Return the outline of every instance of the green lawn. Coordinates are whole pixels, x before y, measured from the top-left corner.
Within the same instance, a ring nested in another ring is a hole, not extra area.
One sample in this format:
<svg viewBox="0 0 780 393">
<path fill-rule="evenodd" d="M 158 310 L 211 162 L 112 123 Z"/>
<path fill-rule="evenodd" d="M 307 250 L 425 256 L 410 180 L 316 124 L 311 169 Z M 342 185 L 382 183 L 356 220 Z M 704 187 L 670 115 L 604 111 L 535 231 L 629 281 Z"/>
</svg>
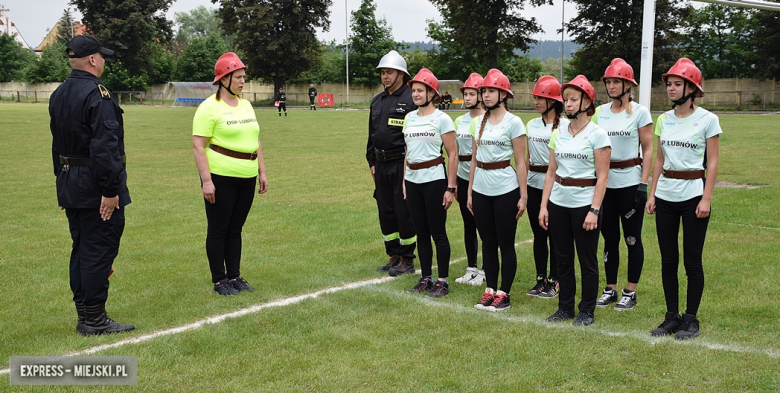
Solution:
<svg viewBox="0 0 780 393">
<path fill-rule="evenodd" d="M 681 389 L 707 392 L 780 390 L 780 210 L 780 167 L 774 163 L 780 146 L 776 115 L 722 115 L 720 180 L 761 188 L 717 188 L 704 256 L 706 286 L 700 313 L 702 336 L 687 343 L 648 335 L 662 321 L 665 308 L 660 278 L 660 261 L 652 216 L 645 217 L 646 260 L 636 309 L 627 313 L 598 308 L 594 326 L 547 325 L 543 319 L 556 310 L 557 302 L 524 296 L 535 277 L 527 216 L 520 219 L 517 236 L 519 263 L 511 310 L 497 315 L 472 309 L 483 289 L 451 283 L 452 295 L 438 300 L 407 294 L 417 275 L 326 294 L 283 307 L 271 307 L 194 330 L 100 351 L 93 355 L 139 356 L 139 387 L 67 387 L 68 391 L 504 391 L 672 391 Z M 364 159 L 368 117 L 367 111 L 319 111 L 291 110 L 285 119 L 272 110 L 257 110 L 270 185 L 267 195 L 257 196 L 245 228 L 242 275 L 258 290 L 231 297 L 214 296 L 204 249 L 206 222 L 190 141 L 193 108 L 125 107 L 125 119 L 129 185 L 133 203 L 127 207 L 127 225 L 111 282 L 108 314 L 121 322 L 134 323 L 138 329 L 130 334 L 83 338 L 75 332 L 75 318 L 67 276 L 70 241 L 65 214 L 57 208 L 52 170 L 47 105 L 0 103 L 0 145 L 3 149 L 0 171 L 0 277 L 0 369 L 8 368 L 9 356 L 61 355 L 196 322 L 204 318 L 347 284 L 382 277 L 374 268 L 385 261 L 368 167 Z M 460 214 L 456 206 L 449 211 L 448 230 L 453 248 L 453 279 L 465 270 Z M 8 386 L 8 374 L 1 374 L 0 391 L 42 391 L 50 388 Z M 680 266 L 683 300 L 685 291 L 684 269 Z M 622 285 L 626 275 L 624 262 L 619 277 Z"/>
</svg>

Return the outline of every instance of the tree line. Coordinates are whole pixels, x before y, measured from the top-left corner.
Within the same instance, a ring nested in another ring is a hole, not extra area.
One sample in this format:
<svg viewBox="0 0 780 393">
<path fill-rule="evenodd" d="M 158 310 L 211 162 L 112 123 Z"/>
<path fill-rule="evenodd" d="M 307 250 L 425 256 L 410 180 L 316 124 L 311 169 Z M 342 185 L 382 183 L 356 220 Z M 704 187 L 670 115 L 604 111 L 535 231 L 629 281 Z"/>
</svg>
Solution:
<svg viewBox="0 0 780 393">
<path fill-rule="evenodd" d="M 115 50 L 116 54 L 108 58 L 104 80 L 113 90 L 147 90 L 149 85 L 171 81 L 212 81 L 215 60 L 226 51 L 236 51 L 248 67 L 248 75 L 251 79 L 280 86 L 286 83 L 344 83 L 346 78 L 345 60 L 347 47 L 343 42 L 317 40 L 316 29 L 329 30 L 331 0 L 221 0 L 217 9 L 197 8 L 185 13 L 176 13 L 173 21 L 166 19 L 165 14 L 174 0 L 134 0 L 130 2 L 106 2 L 102 0 L 70 0 L 83 16 L 83 22 L 104 46 Z M 398 50 L 406 59 L 411 74 L 423 67 L 433 70 L 440 79 L 463 79 L 471 72 L 486 73 L 489 68 L 499 68 L 512 80 L 534 80 L 545 74 L 560 76 L 561 58 L 533 59 L 527 52 L 542 29 L 537 20 L 523 15 L 524 8 L 552 4 L 552 0 L 429 0 L 440 12 L 441 22 L 428 20 L 427 37 L 436 45 L 410 45 L 394 40 L 391 27 L 384 18 L 377 18 L 374 0 L 362 0 L 359 8 L 351 13 L 348 38 L 350 83 L 374 86 L 378 81 L 375 68 L 382 56 L 390 50 Z M 698 64 L 706 78 L 745 78 L 772 79 L 780 76 L 780 13 L 716 5 L 694 8 L 686 0 L 656 0 L 656 17 L 653 77 L 654 82 L 680 57 L 687 56 Z M 576 4 L 578 15 L 566 25 L 566 35 L 581 47 L 564 61 L 564 79 L 569 80 L 579 73 L 597 81 L 612 58 L 621 57 L 634 67 L 636 78 L 640 77 L 641 36 L 643 0 L 570 0 Z M 71 36 L 70 27 L 74 21 L 68 8 L 58 22 L 57 42 L 45 47 L 39 58 L 7 36 L 0 36 L 0 81 L 56 82 L 64 80 L 70 72 L 65 47 Z"/>
</svg>

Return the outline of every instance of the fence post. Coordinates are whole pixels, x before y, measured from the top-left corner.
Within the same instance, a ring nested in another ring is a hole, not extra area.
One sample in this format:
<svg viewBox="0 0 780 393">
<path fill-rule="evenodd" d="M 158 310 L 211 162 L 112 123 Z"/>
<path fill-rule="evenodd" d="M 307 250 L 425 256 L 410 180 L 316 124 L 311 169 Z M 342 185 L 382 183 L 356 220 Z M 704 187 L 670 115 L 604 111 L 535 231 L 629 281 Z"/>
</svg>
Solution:
<svg viewBox="0 0 780 393">
<path fill-rule="evenodd" d="M 257 98 L 256 93 L 257 95 L 256 91 L 254 94 L 253 92 L 253 98 L 254 106 L 257 106 Z"/>
<path fill-rule="evenodd" d="M 738 99 L 739 99 L 737 111 L 742 111 L 742 90 L 739 90 L 738 93 Z"/>
<path fill-rule="evenodd" d="M 21 92 L 17 91 L 17 102 L 20 103 L 20 93 Z"/>
<path fill-rule="evenodd" d="M 141 92 L 140 97 L 140 104 L 143 105 L 143 101 L 144 95 L 145 92 Z"/>
<path fill-rule="evenodd" d="M 37 92 L 37 90 L 35 90 L 34 93 L 35 103 L 38 103 Z"/>
</svg>

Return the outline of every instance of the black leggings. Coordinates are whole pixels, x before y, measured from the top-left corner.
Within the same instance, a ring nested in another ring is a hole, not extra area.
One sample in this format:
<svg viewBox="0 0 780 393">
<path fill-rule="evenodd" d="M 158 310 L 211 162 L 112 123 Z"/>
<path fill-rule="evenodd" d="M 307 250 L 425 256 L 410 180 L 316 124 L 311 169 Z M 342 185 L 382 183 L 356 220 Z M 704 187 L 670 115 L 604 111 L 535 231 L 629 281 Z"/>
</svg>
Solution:
<svg viewBox="0 0 780 393">
<path fill-rule="evenodd" d="M 661 255 L 662 267 L 662 279 L 667 308 L 669 312 L 679 313 L 679 290 L 678 275 L 679 257 L 678 238 L 680 222 L 682 219 L 683 235 L 683 262 L 688 280 L 687 291 L 687 314 L 696 315 L 701 301 L 704 285 L 704 276 L 702 260 L 703 249 L 709 220 L 709 216 L 704 218 L 697 218 L 695 212 L 698 205 L 701 200 L 700 196 L 681 202 L 668 202 L 656 197 L 656 220 L 657 236 Z"/>
<path fill-rule="evenodd" d="M 477 268 L 477 252 L 478 248 L 477 229 L 473 214 L 469 210 L 467 206 L 469 181 L 459 177 L 457 178 L 458 196 L 458 202 L 464 226 L 464 241 L 468 265 L 470 267 Z"/>
<path fill-rule="evenodd" d="M 510 293 L 517 269 L 517 258 L 514 244 L 517 227 L 517 222 L 515 218 L 518 212 L 517 203 L 520 198 L 519 189 L 515 189 L 505 194 L 497 196 L 486 196 L 472 190 L 472 205 L 476 224 L 482 244 L 483 266 L 485 273 L 487 287 L 492 289 L 499 289 L 506 293 Z M 498 288 L 499 262 L 498 253 L 499 246 L 501 251 L 501 287 Z"/>
<path fill-rule="evenodd" d="M 569 311 L 574 311 L 576 286 L 574 261 L 575 246 L 580 265 L 582 286 L 582 297 L 578 307 L 580 312 L 594 312 L 599 288 L 599 276 L 597 252 L 599 237 L 598 226 L 595 230 L 587 231 L 582 228 L 591 205 L 575 208 L 567 208 L 548 202 L 548 227 L 554 241 L 558 264 L 558 280 L 560 284 L 559 309 Z"/>
<path fill-rule="evenodd" d="M 240 276 L 240 262 L 242 246 L 241 232 L 253 202 L 255 189 L 256 177 L 248 178 L 240 178 L 216 175 L 212 173 L 211 177 L 215 187 L 215 203 L 211 204 L 204 199 L 208 226 L 206 242 L 206 250 L 212 276 L 212 282 L 216 283 L 224 278 L 232 279 Z"/>
<path fill-rule="evenodd" d="M 280 114 L 283 109 L 285 113 L 286 111 L 286 103 L 282 102 L 280 102 L 278 106 L 278 111 Z"/>
<path fill-rule="evenodd" d="M 620 260 L 619 251 L 619 246 L 621 238 L 620 228 L 622 223 L 624 241 L 628 250 L 628 283 L 639 283 L 644 261 L 644 251 L 642 241 L 642 230 L 644 214 L 644 206 L 636 207 L 634 199 L 638 185 L 623 188 L 611 189 L 606 189 L 601 211 L 602 219 L 601 233 L 604 239 L 604 264 L 607 284 L 617 284 Z"/>
<path fill-rule="evenodd" d="M 547 277 L 548 247 L 548 238 L 549 240 L 549 259 L 550 271 L 549 278 L 553 279 L 557 279 L 557 260 L 555 250 L 550 232 L 546 230 L 539 225 L 539 216 L 543 190 L 528 186 L 527 189 L 528 194 L 527 213 L 532 231 L 534 235 L 533 246 L 533 252 L 537 275 L 543 277 Z"/>
<path fill-rule="evenodd" d="M 420 184 L 405 181 L 407 203 L 417 237 L 418 255 L 423 277 L 432 277 L 432 266 L 433 248 L 431 244 L 431 237 L 435 243 L 439 278 L 447 278 L 449 271 L 449 263 L 451 252 L 450 245 L 446 231 L 446 224 L 447 212 L 442 204 L 444 194 L 447 188 L 447 179 L 442 179 Z"/>
</svg>

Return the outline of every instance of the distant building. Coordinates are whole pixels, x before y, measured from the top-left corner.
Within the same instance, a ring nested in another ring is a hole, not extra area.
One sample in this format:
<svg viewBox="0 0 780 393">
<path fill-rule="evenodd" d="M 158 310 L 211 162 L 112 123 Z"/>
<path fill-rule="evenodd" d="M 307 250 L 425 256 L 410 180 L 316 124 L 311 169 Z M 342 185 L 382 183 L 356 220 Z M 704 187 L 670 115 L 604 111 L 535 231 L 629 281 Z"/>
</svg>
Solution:
<svg viewBox="0 0 780 393">
<path fill-rule="evenodd" d="M 14 37 L 15 41 L 21 43 L 24 47 L 29 49 L 31 48 L 24 39 L 15 24 L 11 19 L 10 10 L 0 8 L 0 34 L 6 34 Z"/>
<path fill-rule="evenodd" d="M 42 52 L 43 48 L 57 41 L 57 33 L 59 29 L 61 21 L 58 21 L 54 26 L 48 33 L 41 43 L 33 50 L 39 54 Z M 78 21 L 75 21 L 71 27 L 71 32 L 72 36 L 67 38 L 71 39 L 71 37 L 86 34 L 86 26 Z"/>
</svg>

